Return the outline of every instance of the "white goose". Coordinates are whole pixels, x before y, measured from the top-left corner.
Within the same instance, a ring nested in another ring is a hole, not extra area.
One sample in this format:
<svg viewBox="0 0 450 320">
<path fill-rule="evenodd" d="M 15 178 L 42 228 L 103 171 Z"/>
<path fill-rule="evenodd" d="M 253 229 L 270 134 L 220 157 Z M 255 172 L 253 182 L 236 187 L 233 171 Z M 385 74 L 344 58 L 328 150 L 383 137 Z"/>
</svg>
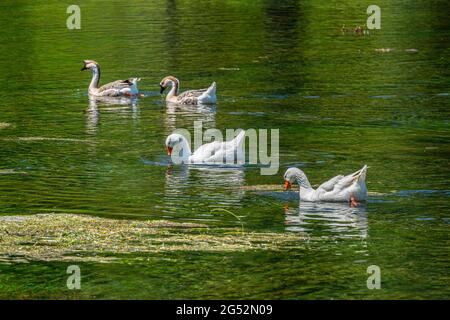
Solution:
<svg viewBox="0 0 450 320">
<path fill-rule="evenodd" d="M 242 146 L 245 136 L 245 131 L 241 131 L 235 138 L 229 141 L 222 142 L 216 141 L 202 145 L 193 153 L 187 140 L 182 134 L 175 133 L 168 136 L 165 143 L 169 155 L 175 163 L 200 164 L 243 164 L 245 161 L 245 154 Z"/>
<path fill-rule="evenodd" d="M 297 182 L 300 186 L 299 193 L 301 201 L 320 202 L 318 201 L 331 202 L 350 202 L 352 206 L 356 206 L 358 201 L 366 201 L 368 193 L 365 182 L 367 167 L 365 164 L 364 167 L 356 172 L 347 176 L 339 175 L 321 184 L 317 189 L 313 189 L 304 172 L 297 168 L 288 168 L 284 175 L 284 190 L 288 190 L 293 183 Z"/>
<path fill-rule="evenodd" d="M 136 96 L 139 92 L 137 86 L 137 82 L 140 81 L 140 78 L 131 78 L 124 80 L 118 80 L 104 85 L 100 87 L 98 87 L 101 73 L 99 64 L 93 60 L 84 60 L 84 65 L 81 71 L 83 71 L 88 69 L 92 70 L 92 79 L 88 91 L 90 95 L 95 96 L 109 97 L 128 96 Z"/>
<path fill-rule="evenodd" d="M 167 76 L 161 80 L 160 85 L 160 93 L 162 94 L 168 86 L 172 87 L 166 97 L 166 102 L 176 104 L 194 105 L 203 104 L 215 104 L 217 100 L 216 97 L 216 84 L 217 83 L 213 82 L 208 89 L 193 90 L 189 90 L 179 94 L 180 83 L 178 79 L 172 76 Z"/>
</svg>

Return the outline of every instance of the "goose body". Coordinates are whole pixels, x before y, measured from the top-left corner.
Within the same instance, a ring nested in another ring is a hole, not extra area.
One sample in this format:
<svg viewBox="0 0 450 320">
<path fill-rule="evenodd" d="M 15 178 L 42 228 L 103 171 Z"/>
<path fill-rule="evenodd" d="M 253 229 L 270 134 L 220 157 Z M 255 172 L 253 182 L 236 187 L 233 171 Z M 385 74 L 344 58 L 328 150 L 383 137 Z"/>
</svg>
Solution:
<svg viewBox="0 0 450 320">
<path fill-rule="evenodd" d="M 172 159 L 179 163 L 196 164 L 243 164 L 245 161 L 245 155 L 242 146 L 245 136 L 245 131 L 241 131 L 235 138 L 229 141 L 222 142 L 216 141 L 204 144 L 192 153 L 189 143 L 183 135 L 175 133 L 168 136 L 165 143 L 168 151 L 168 155 L 172 157 Z"/>
<path fill-rule="evenodd" d="M 99 87 L 99 82 L 101 73 L 99 64 L 93 60 L 84 60 L 84 66 L 81 71 L 89 69 L 92 70 L 92 79 L 90 84 L 88 90 L 89 95 L 93 96 L 102 97 L 111 97 L 130 96 L 134 96 L 138 95 L 139 91 L 138 92 L 137 82 L 140 81 L 140 78 L 131 78 L 124 80 L 119 80 L 111 82 Z"/>
<path fill-rule="evenodd" d="M 316 189 L 312 188 L 312 187 L 303 171 L 297 168 L 289 168 L 284 175 L 285 185 L 285 190 L 289 189 L 294 182 L 298 183 L 300 187 L 299 192 L 301 201 L 320 202 L 318 201 L 331 202 L 351 202 L 352 205 L 356 205 L 357 201 L 366 201 L 368 193 L 365 182 L 367 169 L 365 164 L 363 168 L 349 175 L 338 175 L 323 183 Z"/>
<path fill-rule="evenodd" d="M 214 104 L 217 102 L 216 96 L 216 84 L 214 81 L 209 87 L 205 89 L 193 90 L 189 90 L 179 94 L 180 83 L 178 79 L 172 76 L 167 76 L 160 81 L 161 95 L 167 87 L 171 87 L 169 92 L 166 97 L 166 103 L 189 105 Z"/>
</svg>

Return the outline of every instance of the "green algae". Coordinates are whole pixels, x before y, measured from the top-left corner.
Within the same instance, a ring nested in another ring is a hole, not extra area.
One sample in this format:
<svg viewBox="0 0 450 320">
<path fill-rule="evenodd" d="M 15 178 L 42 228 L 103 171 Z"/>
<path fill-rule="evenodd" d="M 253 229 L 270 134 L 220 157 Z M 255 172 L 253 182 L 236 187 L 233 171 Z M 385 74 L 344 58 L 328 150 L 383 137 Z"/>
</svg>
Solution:
<svg viewBox="0 0 450 320">
<path fill-rule="evenodd" d="M 304 238 L 296 234 L 249 232 L 243 232 L 241 228 L 211 228 L 203 224 L 175 222 L 164 220 L 141 221 L 127 220 L 119 220 L 82 215 L 60 214 L 37 214 L 25 216 L 5 216 L 0 218 L 0 261 L 7 262 L 24 262 L 32 260 L 45 261 L 61 261 L 65 260 L 106 262 L 117 260 L 119 254 L 134 254 L 156 253 L 168 251 L 187 251 L 216 252 L 256 250 L 276 250 L 299 245 Z"/>
</svg>

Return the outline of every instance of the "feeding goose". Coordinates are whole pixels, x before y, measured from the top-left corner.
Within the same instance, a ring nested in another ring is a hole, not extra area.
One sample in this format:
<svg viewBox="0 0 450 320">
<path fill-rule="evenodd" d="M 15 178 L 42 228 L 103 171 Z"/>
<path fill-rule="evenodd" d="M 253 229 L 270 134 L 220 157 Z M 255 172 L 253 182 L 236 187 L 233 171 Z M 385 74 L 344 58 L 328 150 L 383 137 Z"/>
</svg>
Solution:
<svg viewBox="0 0 450 320">
<path fill-rule="evenodd" d="M 172 151 L 176 152 L 177 160 L 182 163 L 199 164 L 243 164 L 245 160 L 245 156 L 243 148 L 243 143 L 245 136 L 245 131 L 240 131 L 238 135 L 232 140 L 223 142 L 215 141 L 204 144 L 192 153 L 190 146 L 186 138 L 182 134 L 175 133 L 168 136 L 165 143 L 168 151 L 168 155 L 173 157 Z"/>
<path fill-rule="evenodd" d="M 356 172 L 347 176 L 339 175 L 321 184 L 317 189 L 313 189 L 304 172 L 297 168 L 288 168 L 284 175 L 284 190 L 288 190 L 295 181 L 299 186 L 299 195 L 301 201 L 317 202 L 321 201 L 328 202 L 349 202 L 353 206 L 357 206 L 357 201 L 366 201 L 368 193 L 365 182 L 367 167 L 365 164 L 364 167 Z"/>
<path fill-rule="evenodd" d="M 90 95 L 97 96 L 106 96 L 110 97 L 127 96 L 134 96 L 138 95 L 137 81 L 140 81 L 140 78 L 131 78 L 124 80 L 118 80 L 104 85 L 99 88 L 99 82 L 101 73 L 99 64 L 93 60 L 84 60 L 84 65 L 81 71 L 87 70 L 88 69 L 92 70 L 92 79 L 88 91 Z"/>
<path fill-rule="evenodd" d="M 194 105 L 203 104 L 216 104 L 216 84 L 214 81 L 209 88 L 196 90 L 189 90 L 179 94 L 180 81 L 176 78 L 172 76 L 167 76 L 160 81 L 161 95 L 168 86 L 172 87 L 166 97 L 166 102 L 176 104 Z"/>
</svg>

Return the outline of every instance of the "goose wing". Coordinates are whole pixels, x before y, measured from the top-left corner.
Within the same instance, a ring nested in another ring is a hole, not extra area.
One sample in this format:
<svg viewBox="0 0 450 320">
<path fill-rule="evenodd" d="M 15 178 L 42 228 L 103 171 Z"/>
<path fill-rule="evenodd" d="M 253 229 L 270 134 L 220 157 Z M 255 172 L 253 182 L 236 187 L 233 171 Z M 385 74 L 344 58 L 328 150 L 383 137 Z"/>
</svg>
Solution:
<svg viewBox="0 0 450 320">
<path fill-rule="evenodd" d="M 198 97 L 202 95 L 208 89 L 200 89 L 198 90 L 189 90 L 184 92 L 177 96 L 178 103 L 179 102 L 189 104 L 195 103 Z"/>
<path fill-rule="evenodd" d="M 337 190 L 342 190 L 349 187 L 355 183 L 357 183 L 360 181 L 360 177 L 364 176 L 367 168 L 367 166 L 364 166 L 363 168 L 349 175 L 345 176 L 340 179 L 336 185 Z"/>
<path fill-rule="evenodd" d="M 335 187 L 344 177 L 343 175 L 338 175 L 323 183 L 318 187 L 318 189 L 322 189 L 328 192 L 333 190 Z"/>
<path fill-rule="evenodd" d="M 224 163 L 233 163 L 239 164 L 245 161 L 245 155 L 242 146 L 245 136 L 245 132 L 243 129 L 235 138 L 229 141 L 218 143 L 213 151 L 213 153 L 207 161 L 212 162 L 216 162 L 218 161 Z"/>
<path fill-rule="evenodd" d="M 98 91 L 100 93 L 104 93 L 105 91 L 112 90 L 119 90 L 119 91 L 126 88 L 131 88 L 129 87 L 133 86 L 133 80 L 131 77 L 130 79 L 122 80 L 118 80 L 104 85 L 99 88 Z"/>
<path fill-rule="evenodd" d="M 232 150 L 237 149 L 241 147 L 245 137 L 245 130 L 241 130 L 232 140 L 228 141 L 225 142 L 225 148 Z"/>
<path fill-rule="evenodd" d="M 238 154 L 237 149 L 229 148 L 224 141 L 221 143 L 216 145 L 215 148 L 210 150 L 211 152 L 210 157 L 206 158 L 205 161 L 207 163 L 234 164 L 239 164 L 240 159 Z"/>
<path fill-rule="evenodd" d="M 222 142 L 214 141 L 209 143 L 204 144 L 194 151 L 194 152 L 191 157 L 193 162 L 203 162 L 210 158 L 212 156 L 217 153 L 217 151 L 221 149 Z"/>
<path fill-rule="evenodd" d="M 245 131 L 241 131 L 234 139 L 226 142 L 212 141 L 214 142 L 207 143 L 201 146 L 193 153 L 192 158 L 192 162 L 203 162 L 208 163 L 219 162 L 225 164 L 229 159 L 229 161 L 233 160 L 233 163 L 242 160 L 243 152 L 238 152 L 239 148 L 241 148 L 243 140 L 245 136 Z"/>
</svg>

